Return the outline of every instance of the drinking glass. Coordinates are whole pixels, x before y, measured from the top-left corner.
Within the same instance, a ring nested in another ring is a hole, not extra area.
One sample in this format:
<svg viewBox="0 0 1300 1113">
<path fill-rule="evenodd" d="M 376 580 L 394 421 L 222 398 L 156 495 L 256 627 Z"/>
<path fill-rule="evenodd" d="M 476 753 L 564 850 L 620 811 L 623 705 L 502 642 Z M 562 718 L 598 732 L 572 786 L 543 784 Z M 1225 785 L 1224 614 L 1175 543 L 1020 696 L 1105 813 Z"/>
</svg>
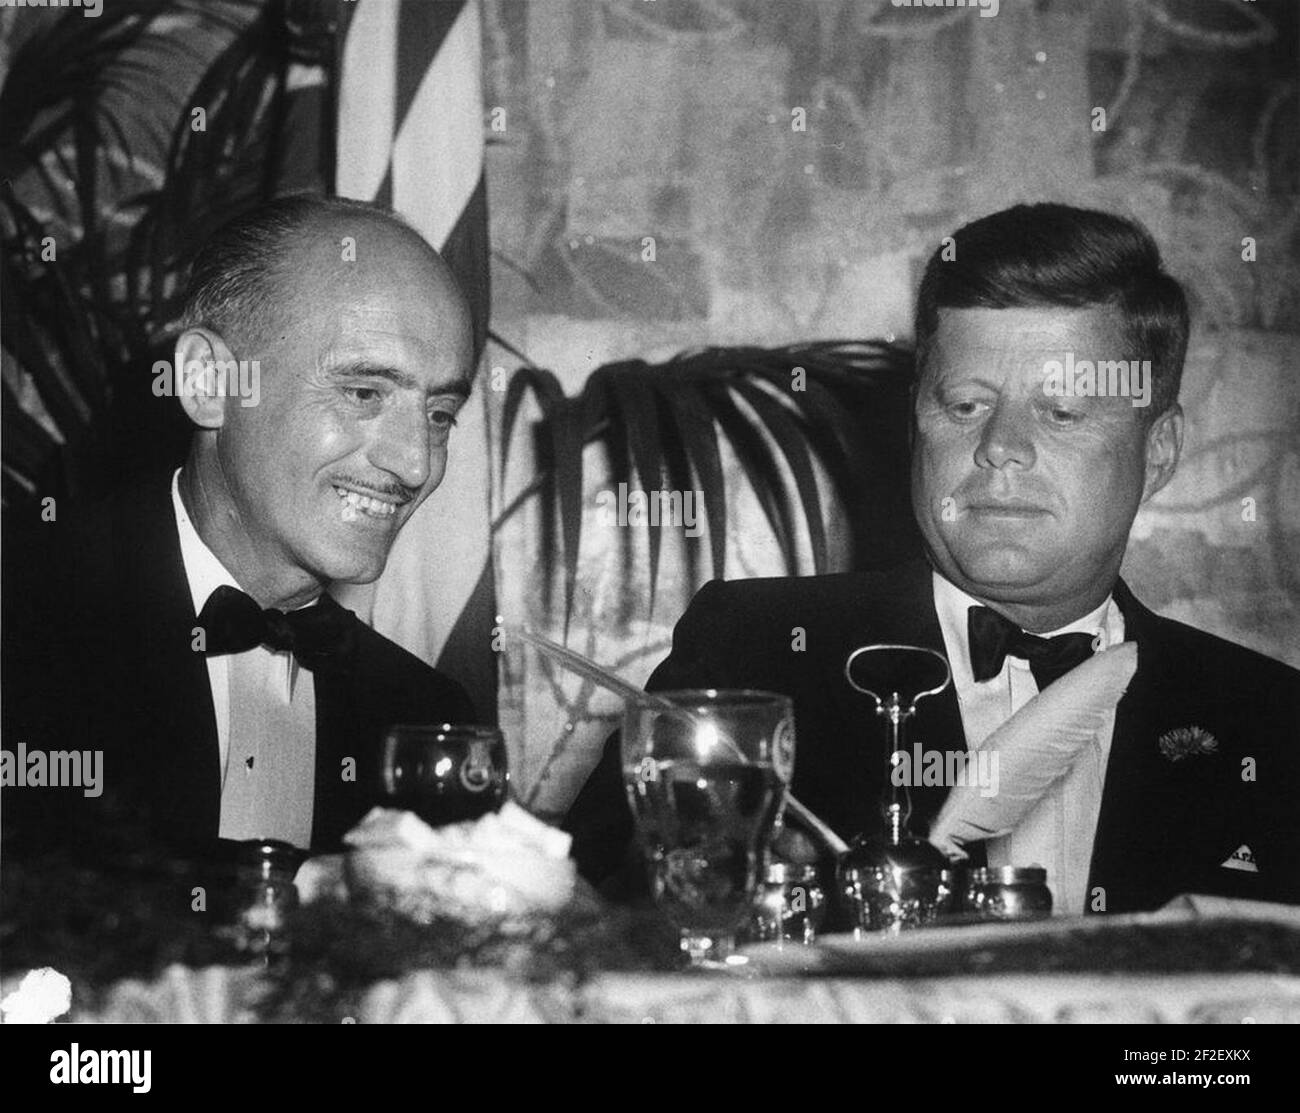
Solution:
<svg viewBox="0 0 1300 1113">
<path fill-rule="evenodd" d="M 795 737 L 792 704 L 787 697 L 762 691 L 709 689 L 662 692 L 627 706 L 621 739 L 625 788 L 646 857 L 653 897 L 680 932 L 682 949 L 692 967 L 723 964 L 734 948 L 735 932 L 751 913 L 771 839 L 793 770 Z"/>
<path fill-rule="evenodd" d="M 500 730 L 482 725 L 445 723 L 424 725 L 401 724 L 391 727 L 384 739 L 381 770 L 381 793 L 383 806 L 412 810 L 433 827 L 473 819 L 499 809 L 506 798 L 509 779 L 505 744 Z"/>
</svg>

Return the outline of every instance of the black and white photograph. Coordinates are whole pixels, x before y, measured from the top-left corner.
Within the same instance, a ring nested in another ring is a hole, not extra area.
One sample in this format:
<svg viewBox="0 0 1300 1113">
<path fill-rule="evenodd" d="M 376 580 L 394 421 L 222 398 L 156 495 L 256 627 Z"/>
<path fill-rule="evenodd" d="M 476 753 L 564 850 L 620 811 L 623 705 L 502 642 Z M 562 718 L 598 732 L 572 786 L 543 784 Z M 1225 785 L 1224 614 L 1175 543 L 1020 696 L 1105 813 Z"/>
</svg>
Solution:
<svg viewBox="0 0 1300 1113">
<path fill-rule="evenodd" d="M 0 1021 L 29 1027 L 22 1073 L 41 1093 L 75 1084 L 163 1094 L 214 1054 L 255 1054 L 260 1024 L 359 1028 L 405 1024 L 871 1025 L 916 1049 L 905 1025 L 1031 1024 L 1030 1068 L 1053 1071 L 1070 1024 L 1080 1092 L 1241 1089 L 1290 1072 L 1275 1025 L 1300 1023 L 1300 5 L 1293 0 L 0 0 Z M 232 1026 L 215 1046 L 176 1026 Z"/>
</svg>

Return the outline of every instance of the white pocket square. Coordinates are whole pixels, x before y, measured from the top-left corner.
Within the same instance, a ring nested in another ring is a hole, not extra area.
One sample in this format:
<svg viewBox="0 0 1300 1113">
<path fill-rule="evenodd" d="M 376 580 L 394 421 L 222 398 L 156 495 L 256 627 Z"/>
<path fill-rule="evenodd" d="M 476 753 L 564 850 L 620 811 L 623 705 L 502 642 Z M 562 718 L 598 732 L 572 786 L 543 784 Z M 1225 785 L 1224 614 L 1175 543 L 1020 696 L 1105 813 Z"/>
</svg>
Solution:
<svg viewBox="0 0 1300 1113">
<path fill-rule="evenodd" d="M 1221 864 L 1222 868 L 1258 873 L 1259 871 L 1252 851 L 1246 844 L 1242 844 Z"/>
</svg>

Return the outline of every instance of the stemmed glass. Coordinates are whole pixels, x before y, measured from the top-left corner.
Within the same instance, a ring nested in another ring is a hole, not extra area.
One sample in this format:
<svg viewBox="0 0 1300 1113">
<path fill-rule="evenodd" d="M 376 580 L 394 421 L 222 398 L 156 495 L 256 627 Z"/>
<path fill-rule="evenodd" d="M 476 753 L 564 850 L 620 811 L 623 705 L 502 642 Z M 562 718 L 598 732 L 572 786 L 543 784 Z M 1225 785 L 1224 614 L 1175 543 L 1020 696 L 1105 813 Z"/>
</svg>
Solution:
<svg viewBox="0 0 1300 1113">
<path fill-rule="evenodd" d="M 627 705 L 622 736 L 622 756 L 625 788 L 646 857 L 654 898 L 680 932 L 682 949 L 692 967 L 708 967 L 725 962 L 734 949 L 735 933 L 752 909 L 774 827 L 782 808 L 793 769 L 795 736 L 792 706 L 788 697 L 761 691 L 708 689 L 656 693 Z"/>
</svg>

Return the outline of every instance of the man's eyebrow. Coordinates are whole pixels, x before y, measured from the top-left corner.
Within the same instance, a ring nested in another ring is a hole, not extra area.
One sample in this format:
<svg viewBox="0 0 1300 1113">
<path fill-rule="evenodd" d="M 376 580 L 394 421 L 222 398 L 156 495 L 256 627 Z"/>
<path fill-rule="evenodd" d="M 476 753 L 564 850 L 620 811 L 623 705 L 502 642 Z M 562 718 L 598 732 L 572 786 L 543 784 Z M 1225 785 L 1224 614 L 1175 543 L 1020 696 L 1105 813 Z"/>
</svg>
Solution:
<svg viewBox="0 0 1300 1113">
<path fill-rule="evenodd" d="M 420 383 L 414 376 L 386 365 L 362 360 L 351 360 L 327 369 L 330 377 L 339 379 L 362 378 L 377 378 L 386 380 L 403 389 L 420 389 Z M 427 389 L 425 393 L 429 395 L 453 394 L 468 397 L 471 392 L 472 381 L 464 375 Z"/>
<path fill-rule="evenodd" d="M 943 393 L 947 390 L 963 387 L 974 386 L 998 392 L 1000 384 L 977 375 L 968 377 L 940 376 L 935 377 L 933 389 L 937 393 Z"/>
</svg>

